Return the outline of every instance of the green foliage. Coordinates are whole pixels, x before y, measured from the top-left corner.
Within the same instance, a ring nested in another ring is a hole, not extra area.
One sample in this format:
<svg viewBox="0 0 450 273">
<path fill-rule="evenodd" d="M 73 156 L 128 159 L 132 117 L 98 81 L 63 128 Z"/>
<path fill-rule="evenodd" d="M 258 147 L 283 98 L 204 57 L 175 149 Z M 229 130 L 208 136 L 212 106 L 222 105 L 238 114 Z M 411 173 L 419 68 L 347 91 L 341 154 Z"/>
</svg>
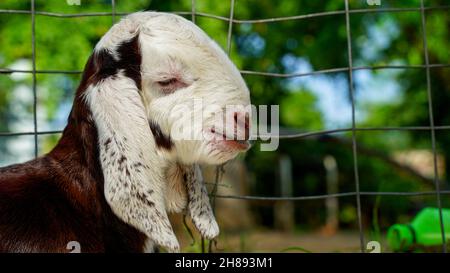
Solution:
<svg viewBox="0 0 450 273">
<path fill-rule="evenodd" d="M 342 14 L 305 19 L 256 24 L 236 23 L 232 26 L 231 58 L 241 70 L 281 73 L 296 73 L 296 67 L 288 65 L 283 61 L 286 56 L 293 56 L 308 62 L 312 70 L 348 67 L 346 17 Z M 352 148 L 349 144 L 351 134 L 345 133 L 328 137 L 281 141 L 278 152 L 260 152 L 258 142 L 246 156 L 246 161 L 255 181 L 252 193 L 267 196 L 277 194 L 278 159 L 281 154 L 289 155 L 294 163 L 294 195 L 326 194 L 326 174 L 323 167 L 323 156 L 333 155 L 339 165 L 339 192 L 351 192 L 355 190 Z M 351 14 L 351 21 L 354 65 L 424 65 L 423 41 L 421 30 L 421 16 L 419 12 L 375 12 Z M 112 16 L 99 16 L 75 18 L 59 18 L 36 15 L 36 65 L 38 70 L 82 70 L 96 42 L 112 24 Z M 380 132 L 358 132 L 358 165 L 361 187 L 364 191 L 399 191 L 432 190 L 433 186 L 396 168 L 386 160 L 395 152 L 416 149 L 431 149 L 430 132 Z M 357 100 L 357 114 L 362 113 L 364 117 L 357 116 L 358 127 L 402 126 L 429 126 L 428 98 L 425 69 L 391 69 L 385 74 L 379 71 L 370 71 L 369 77 L 384 83 L 395 83 L 398 87 L 398 98 L 380 102 Z M 314 87 L 303 82 L 294 83 L 287 79 L 254 75 L 243 75 L 250 89 L 253 104 L 280 105 L 281 125 L 301 130 L 334 129 L 341 126 L 351 126 L 350 121 L 343 125 L 328 124 L 319 102 L 324 99 Z M 39 74 L 37 78 L 38 96 L 38 129 L 59 130 L 70 105 L 80 75 L 61 75 Z M 237 0 L 234 13 L 236 19 L 256 19 L 291 16 L 344 9 L 343 1 Z M 31 70 L 31 22 L 29 14 L 0 14 L 0 68 L 7 68 L 24 59 Z M 17 130 L 17 122 L 25 120 L 29 126 L 20 127 L 22 131 L 32 131 L 32 101 L 20 97 L 19 86 L 31 87 L 32 79 L 30 75 L 15 78 L 0 73 L 0 132 Z M 435 203 L 434 199 L 381 197 L 374 211 L 375 198 L 363 197 L 362 202 L 365 227 L 371 227 L 373 213 L 377 218 L 375 230 L 382 230 L 410 212 L 412 208 Z M 449 64 L 450 13 L 446 10 L 432 10 L 427 12 L 427 34 L 430 63 Z M 447 105 L 450 100 L 450 67 L 431 68 L 432 98 L 436 125 L 450 125 L 450 116 Z M 140 10 L 191 11 L 191 0 L 169 1 L 133 1 L 117 0 L 116 12 L 132 12 Z M 69 6 L 63 1 L 48 1 L 38 0 L 36 10 L 63 13 L 108 12 L 112 9 L 109 1 L 83 1 L 81 6 Z M 305 201 L 296 204 L 298 224 L 313 228 L 322 225 L 325 216 L 323 201 Z M 196 15 L 196 23 L 223 47 L 227 46 L 228 22 Z M 229 17 L 230 1 L 196 0 L 196 11 L 225 17 Z M 342 198 L 341 203 L 341 225 L 356 228 L 355 198 Z M 10 138 L 0 137 L 0 162 L 4 164 L 19 161 L 11 157 Z M 436 133 L 438 150 L 446 159 L 450 153 L 450 136 L 443 130 Z M 0 9 L 30 10 L 29 1 L 1 0 Z M 382 7 L 419 7 L 419 0 L 382 0 Z M 272 225 L 272 207 L 253 207 L 263 224 Z M 59 136 L 39 137 L 41 154 L 51 149 Z M 331 81 L 348 77 L 348 71 L 328 74 L 322 78 Z M 349 1 L 352 9 L 366 9 L 365 1 Z M 361 82 L 355 82 L 356 98 L 363 96 Z M 334 90 L 349 102 L 348 90 Z M 364 149 L 377 152 L 382 157 L 364 153 Z M 381 84 L 376 96 L 382 96 L 385 90 Z M 426 1 L 427 4 L 443 4 L 438 1 Z M 317 75 L 309 78 L 320 79 Z"/>
<path fill-rule="evenodd" d="M 316 106 L 317 99 L 312 93 L 303 91 L 299 91 L 290 94 L 281 100 L 280 105 L 280 109 L 281 121 L 283 125 L 299 128 L 306 128 L 316 130 L 323 128 L 323 123 L 321 115 Z"/>
</svg>

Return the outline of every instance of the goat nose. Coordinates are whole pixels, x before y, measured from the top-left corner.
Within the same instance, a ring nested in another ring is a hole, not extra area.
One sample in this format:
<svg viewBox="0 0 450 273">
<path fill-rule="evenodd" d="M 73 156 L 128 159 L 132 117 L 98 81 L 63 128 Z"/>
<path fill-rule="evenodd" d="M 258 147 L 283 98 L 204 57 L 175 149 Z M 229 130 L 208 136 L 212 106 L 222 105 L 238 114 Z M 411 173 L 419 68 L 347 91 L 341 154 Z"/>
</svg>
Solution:
<svg viewBox="0 0 450 273">
<path fill-rule="evenodd" d="M 249 113 L 245 112 L 234 112 L 235 130 L 237 131 L 236 134 L 238 136 L 238 140 L 248 140 L 250 136 L 250 129 L 249 122 L 250 124 L 249 117 Z M 244 136 L 242 136 L 242 128 L 244 131 Z"/>
</svg>

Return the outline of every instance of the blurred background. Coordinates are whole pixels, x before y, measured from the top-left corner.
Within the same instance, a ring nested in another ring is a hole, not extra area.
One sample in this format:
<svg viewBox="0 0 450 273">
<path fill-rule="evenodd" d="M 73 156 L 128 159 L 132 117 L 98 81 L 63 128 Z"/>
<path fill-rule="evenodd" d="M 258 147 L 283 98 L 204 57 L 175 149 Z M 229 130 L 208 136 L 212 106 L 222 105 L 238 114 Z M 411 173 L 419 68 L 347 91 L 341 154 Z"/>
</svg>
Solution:
<svg viewBox="0 0 450 273">
<path fill-rule="evenodd" d="M 333 130 L 338 132 L 281 140 L 278 150 L 271 152 L 260 152 L 259 142 L 246 154 L 226 164 L 217 188 L 218 195 L 279 197 L 312 196 L 318 197 L 297 201 L 216 199 L 216 214 L 222 231 L 212 251 L 230 252 L 360 252 L 360 235 L 355 195 L 321 198 L 328 194 L 355 192 L 356 186 L 351 130 L 344 130 L 352 127 L 352 102 L 349 89 L 346 18 L 344 13 L 307 18 L 262 22 L 252 20 L 302 15 L 345 10 L 344 0 L 311 1 L 297 0 L 235 0 L 230 57 L 244 75 L 254 105 L 280 105 L 281 134 L 294 134 Z M 376 130 L 356 130 L 359 184 L 361 192 L 431 192 L 435 190 L 433 155 L 429 111 L 420 4 L 420 0 L 380 0 L 380 6 L 372 6 L 361 0 L 350 0 L 350 9 L 362 11 L 350 13 L 350 22 L 353 66 L 360 68 L 353 71 L 356 127 Z M 115 0 L 115 17 L 111 17 L 111 0 L 81 0 L 79 5 L 68 5 L 79 1 L 36 0 L 36 12 L 50 12 L 37 14 L 35 30 L 37 82 L 37 121 L 39 155 L 43 155 L 54 147 L 66 122 L 83 67 L 97 41 L 123 14 L 144 10 L 176 12 L 191 20 L 192 3 L 195 2 L 195 22 L 226 51 L 231 1 L 215 0 Z M 0 133 L 0 167 L 34 158 L 33 75 L 25 72 L 32 70 L 32 29 L 30 13 L 14 14 L 4 10 L 30 10 L 30 1 L 1 0 L 0 5 Z M 436 127 L 437 169 L 444 207 L 450 207 L 448 176 L 450 169 L 450 131 L 445 130 L 450 124 L 450 112 L 447 104 L 450 99 L 449 0 L 425 0 L 429 60 L 432 65 L 430 73 L 434 120 Z M 423 207 L 437 207 L 436 194 L 422 195 L 361 195 L 361 223 L 365 241 L 379 241 L 383 252 L 391 251 L 386 243 L 386 230 L 395 223 L 408 223 Z M 195 234 L 194 244 L 179 214 L 172 217 L 185 252 L 201 252 L 203 241 Z M 215 181 L 215 167 L 205 167 L 205 178 L 210 187 Z M 101 16 L 81 16 L 61 17 L 50 14 L 75 14 L 99 12 Z M 419 127 L 414 130 L 380 130 L 386 127 Z M 274 73 L 282 77 L 253 74 L 247 71 Z M 397 66 L 389 69 L 368 69 L 374 67 Z M 301 74 L 323 70 L 327 73 Z M 48 73 L 56 70 L 72 73 Z M 11 69 L 25 71 L 11 73 Z M 386 8 L 390 11 L 373 11 Z M 7 133 L 24 133 L 15 136 Z M 409 8 L 402 11 L 395 8 Z M 203 14 L 219 16 L 215 18 Z"/>
</svg>

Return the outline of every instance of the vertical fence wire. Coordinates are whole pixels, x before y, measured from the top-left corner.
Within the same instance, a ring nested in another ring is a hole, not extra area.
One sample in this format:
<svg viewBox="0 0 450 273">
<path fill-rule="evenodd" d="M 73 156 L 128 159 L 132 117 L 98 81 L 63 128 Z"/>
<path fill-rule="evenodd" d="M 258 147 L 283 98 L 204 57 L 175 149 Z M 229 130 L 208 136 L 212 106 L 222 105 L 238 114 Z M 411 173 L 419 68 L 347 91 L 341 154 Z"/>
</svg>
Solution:
<svg viewBox="0 0 450 273">
<path fill-rule="evenodd" d="M 437 163 L 436 141 L 435 130 L 434 118 L 433 109 L 433 104 L 431 86 L 431 79 L 429 61 L 428 45 L 426 27 L 426 18 L 424 6 L 424 0 L 421 0 L 421 23 L 422 27 L 424 58 L 425 58 L 426 72 L 427 90 L 428 102 L 429 120 L 430 124 L 431 140 L 433 154 L 434 180 L 436 190 L 437 206 L 438 204 L 441 235 L 443 244 L 442 245 L 442 250 L 445 254 L 447 252 L 446 245 L 446 238 L 444 224 L 442 209 L 440 184 Z"/>
<path fill-rule="evenodd" d="M 196 21 L 196 0 L 191 0 L 191 20 L 195 25 Z M 206 243 L 206 241 L 204 237 L 202 235 L 201 240 L 201 252 L 204 253 L 205 253 L 206 249 L 205 241 Z M 211 245 L 211 242 L 209 242 L 209 245 Z M 186 225 L 185 225 L 186 227 L 188 226 Z M 211 252 L 210 250 L 209 252 Z"/>
<path fill-rule="evenodd" d="M 224 164 L 221 165 L 216 167 L 215 174 L 215 179 L 213 188 L 211 194 L 211 203 L 213 211 L 214 214 L 215 212 L 216 198 L 218 188 L 218 184 L 219 184 L 222 178 L 224 171 Z M 234 12 L 235 0 L 230 0 L 230 4 L 229 21 L 227 35 L 227 55 L 230 56 L 232 43 L 232 30 L 233 26 Z M 209 241 L 208 252 L 211 253 L 213 252 L 212 247 L 215 242 L 215 240 L 214 239 Z"/>
<path fill-rule="evenodd" d="M 353 69 L 352 47 L 351 32 L 350 20 L 349 5 L 349 0 L 345 0 L 345 6 L 346 28 L 348 56 L 348 64 L 349 68 L 348 72 L 349 80 L 349 93 L 351 102 L 352 112 L 352 146 L 354 169 L 355 186 L 357 209 L 357 217 L 359 230 L 360 240 L 360 244 L 361 252 L 365 252 L 365 242 L 363 228 L 362 223 L 361 200 L 360 194 L 359 175 L 358 169 L 357 146 L 356 133 L 355 100 L 354 92 Z"/>
<path fill-rule="evenodd" d="M 230 55 L 231 49 L 231 42 L 233 24 L 234 12 L 235 0 L 231 0 L 230 5 L 230 10 L 229 21 L 227 39 L 227 54 Z"/>
<path fill-rule="evenodd" d="M 111 0 L 111 16 L 113 26 L 116 20 L 116 4 L 115 0 Z"/>
<path fill-rule="evenodd" d="M 34 136 L 34 156 L 38 158 L 38 133 L 37 110 L 38 105 L 37 100 L 37 88 L 36 65 L 36 27 L 35 29 L 36 22 L 35 0 L 31 0 L 31 22 L 32 56 L 32 82 L 33 104 L 33 118 L 34 132 L 33 130 Z"/>
<path fill-rule="evenodd" d="M 196 23 L 196 0 L 191 0 L 191 19 L 194 24 Z"/>
</svg>

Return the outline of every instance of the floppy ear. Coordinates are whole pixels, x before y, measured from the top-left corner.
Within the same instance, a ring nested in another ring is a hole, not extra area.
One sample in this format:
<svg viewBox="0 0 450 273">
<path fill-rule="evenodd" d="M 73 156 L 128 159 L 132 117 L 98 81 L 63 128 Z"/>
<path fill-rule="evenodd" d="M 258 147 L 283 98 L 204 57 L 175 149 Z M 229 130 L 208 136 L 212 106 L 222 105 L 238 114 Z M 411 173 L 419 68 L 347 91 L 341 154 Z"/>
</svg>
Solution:
<svg viewBox="0 0 450 273">
<path fill-rule="evenodd" d="M 169 212 L 180 212 L 186 209 L 186 214 L 190 216 L 196 228 L 201 234 L 203 238 L 212 239 L 218 236 L 219 232 L 219 228 L 214 215 L 208 195 L 207 189 L 203 179 L 200 167 L 198 164 L 186 165 L 176 162 L 170 162 L 167 171 L 167 190 L 165 195 L 166 207 Z"/>
<path fill-rule="evenodd" d="M 163 194 L 165 190 L 164 170 L 165 162 L 156 153 L 157 149 L 155 139 L 150 128 L 144 105 L 140 95 L 140 73 L 141 57 L 139 51 L 139 39 L 137 35 L 127 42 L 121 44 L 115 49 L 114 54 L 106 49 L 96 50 L 90 60 L 86 69 L 93 72 L 85 96 L 86 102 L 90 108 L 98 133 L 98 140 L 100 159 L 104 177 L 104 193 L 107 201 L 115 214 L 123 220 L 144 233 L 157 244 L 166 248 L 170 251 L 179 251 L 179 245 L 167 216 Z"/>
<path fill-rule="evenodd" d="M 187 187 L 188 203 L 187 211 L 196 227 L 203 237 L 207 239 L 213 239 L 219 235 L 219 228 L 217 223 L 210 203 L 206 186 L 203 179 L 201 170 L 199 164 L 194 164 L 189 166 L 184 166 L 185 176 L 185 182 Z"/>
</svg>

